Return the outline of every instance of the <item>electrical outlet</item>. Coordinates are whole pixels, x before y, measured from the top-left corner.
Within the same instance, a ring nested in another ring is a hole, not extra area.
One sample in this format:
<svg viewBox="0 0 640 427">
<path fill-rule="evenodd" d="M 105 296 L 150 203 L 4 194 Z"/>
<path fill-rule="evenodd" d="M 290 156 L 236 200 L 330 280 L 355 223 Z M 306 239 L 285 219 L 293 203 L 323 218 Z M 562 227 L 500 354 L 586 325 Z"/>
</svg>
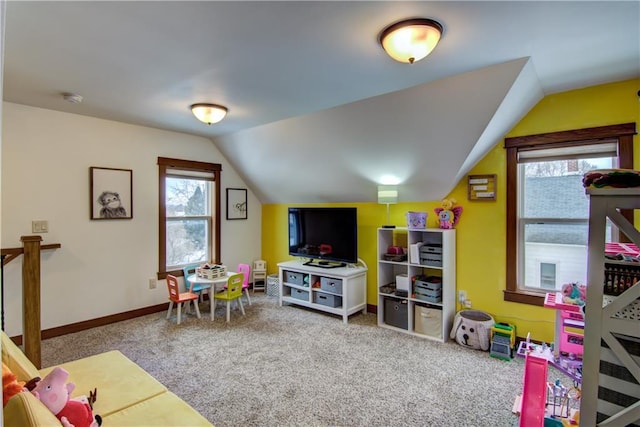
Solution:
<svg viewBox="0 0 640 427">
<path fill-rule="evenodd" d="M 150 278 L 149 281 L 149 289 L 155 289 L 157 284 L 157 280 L 154 278 Z"/>
<path fill-rule="evenodd" d="M 467 292 L 463 290 L 460 290 L 458 293 L 458 300 L 460 304 L 464 304 L 467 299 Z"/>
<path fill-rule="evenodd" d="M 472 308 L 471 300 L 465 300 L 464 303 L 464 307 L 467 308 Z"/>
</svg>

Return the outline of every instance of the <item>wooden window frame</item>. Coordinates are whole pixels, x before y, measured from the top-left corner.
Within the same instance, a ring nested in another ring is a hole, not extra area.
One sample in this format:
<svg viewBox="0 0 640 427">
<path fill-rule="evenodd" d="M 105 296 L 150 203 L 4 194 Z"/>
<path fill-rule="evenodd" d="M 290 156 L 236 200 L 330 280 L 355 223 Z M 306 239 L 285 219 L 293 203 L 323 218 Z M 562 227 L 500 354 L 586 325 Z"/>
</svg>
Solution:
<svg viewBox="0 0 640 427">
<path fill-rule="evenodd" d="M 220 209 L 221 201 L 221 174 L 222 168 L 220 164 L 159 157 L 157 163 L 159 167 L 159 246 L 158 261 L 159 259 L 157 279 L 165 279 L 168 274 L 179 276 L 183 275 L 182 270 L 177 270 L 167 271 L 166 268 L 166 192 L 165 184 L 167 175 L 167 170 L 179 170 L 212 173 L 214 178 L 212 182 L 214 189 L 213 195 L 214 201 L 214 206 L 211 213 L 212 217 L 212 252 L 211 256 L 213 262 L 220 263 L 220 252 L 221 244 L 220 240 L 221 220 Z"/>
<path fill-rule="evenodd" d="M 637 134 L 636 122 L 621 124 L 524 136 L 505 138 L 504 147 L 506 151 L 506 258 L 506 288 L 503 294 L 505 301 L 543 306 L 544 298 L 540 293 L 524 290 L 519 287 L 518 280 L 518 219 L 517 214 L 518 192 L 518 150 L 546 149 L 578 146 L 616 141 L 618 146 L 618 168 L 633 169 L 633 137 Z M 634 211 L 622 211 L 623 215 L 632 221 Z"/>
</svg>

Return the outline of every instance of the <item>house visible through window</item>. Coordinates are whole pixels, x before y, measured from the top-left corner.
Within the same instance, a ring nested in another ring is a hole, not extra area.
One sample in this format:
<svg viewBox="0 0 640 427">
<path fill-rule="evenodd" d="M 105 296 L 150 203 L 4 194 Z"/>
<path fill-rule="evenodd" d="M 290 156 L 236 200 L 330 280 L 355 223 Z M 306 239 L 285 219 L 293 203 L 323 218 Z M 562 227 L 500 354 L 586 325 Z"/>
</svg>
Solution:
<svg viewBox="0 0 640 427">
<path fill-rule="evenodd" d="M 159 277 L 163 277 L 167 273 L 179 274 L 182 267 L 188 264 L 218 261 L 220 244 L 219 240 L 220 220 L 220 165 L 208 163 L 162 158 L 158 158 L 160 190 L 159 205 L 160 220 L 159 241 Z"/>
<path fill-rule="evenodd" d="M 634 123 L 510 138 L 504 139 L 507 152 L 507 227 L 506 279 L 505 300 L 538 305 L 542 305 L 545 292 L 559 290 L 564 283 L 586 283 L 589 199 L 582 184 L 583 174 L 594 169 L 633 168 L 633 137 L 636 133 Z M 619 234 L 608 225 L 608 241 L 617 240 Z"/>
</svg>

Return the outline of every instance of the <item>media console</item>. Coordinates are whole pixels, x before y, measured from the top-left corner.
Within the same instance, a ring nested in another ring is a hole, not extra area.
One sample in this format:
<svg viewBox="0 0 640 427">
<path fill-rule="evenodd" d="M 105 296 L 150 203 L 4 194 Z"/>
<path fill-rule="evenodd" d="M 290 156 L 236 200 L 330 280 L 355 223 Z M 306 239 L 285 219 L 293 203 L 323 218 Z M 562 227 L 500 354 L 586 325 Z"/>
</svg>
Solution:
<svg viewBox="0 0 640 427">
<path fill-rule="evenodd" d="M 366 282 L 367 268 L 362 266 L 347 266 L 328 269 L 324 266 L 320 267 L 309 265 L 299 261 L 286 261 L 278 264 L 279 270 L 279 305 L 286 303 L 298 305 L 342 316 L 344 323 L 348 323 L 348 316 L 359 311 L 366 313 Z"/>
</svg>

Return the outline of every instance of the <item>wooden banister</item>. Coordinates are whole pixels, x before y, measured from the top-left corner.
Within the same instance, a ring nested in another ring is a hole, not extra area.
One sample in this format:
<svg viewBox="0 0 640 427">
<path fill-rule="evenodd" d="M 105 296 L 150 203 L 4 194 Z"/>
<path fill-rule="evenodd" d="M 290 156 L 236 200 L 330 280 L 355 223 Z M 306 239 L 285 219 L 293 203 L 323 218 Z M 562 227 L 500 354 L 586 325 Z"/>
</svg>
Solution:
<svg viewBox="0 0 640 427">
<path fill-rule="evenodd" d="M 24 353 L 39 370 L 41 366 L 41 300 L 40 296 L 41 282 L 40 262 L 42 249 L 54 249 L 61 248 L 60 244 L 41 245 L 42 237 L 38 235 L 32 236 L 22 236 L 21 240 L 23 244 L 22 248 L 1 249 L 2 261 L 3 266 L 20 255 L 24 255 L 22 268 L 23 298 L 23 337 Z M 4 320 L 4 289 L 2 289 L 2 316 Z M 4 274 L 1 281 L 4 282 Z"/>
</svg>

